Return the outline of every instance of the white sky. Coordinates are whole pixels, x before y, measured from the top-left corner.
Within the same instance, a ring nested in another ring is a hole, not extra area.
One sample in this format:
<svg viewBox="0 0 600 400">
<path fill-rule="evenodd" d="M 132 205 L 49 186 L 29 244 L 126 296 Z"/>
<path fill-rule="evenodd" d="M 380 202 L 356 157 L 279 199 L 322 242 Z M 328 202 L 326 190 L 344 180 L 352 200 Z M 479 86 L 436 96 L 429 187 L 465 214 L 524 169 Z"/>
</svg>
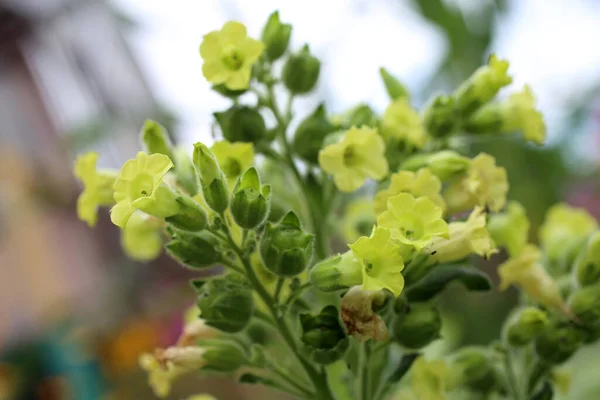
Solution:
<svg viewBox="0 0 600 400">
<path fill-rule="evenodd" d="M 228 107 L 228 101 L 213 93 L 201 73 L 202 61 L 197 51 L 204 34 L 219 27 L 228 20 L 235 19 L 245 23 L 251 35 L 258 38 L 262 26 L 271 11 L 279 8 L 282 21 L 293 23 L 292 46 L 297 48 L 307 41 L 323 63 L 320 86 L 327 85 L 328 109 L 333 112 L 343 111 L 360 101 L 366 101 L 380 110 L 384 109 L 388 101 L 378 75 L 378 66 L 384 66 L 408 83 L 410 88 L 418 90 L 430 80 L 445 46 L 444 37 L 422 19 L 412 8 L 409 0 L 313 0 L 291 1 L 259 0 L 255 1 L 239 0 L 113 0 L 132 15 L 141 26 L 130 39 L 159 100 L 177 112 L 182 120 L 182 135 L 185 143 L 209 139 L 211 112 Z M 582 0 L 513 0 L 513 12 L 499 24 L 501 41 L 492 45 L 492 50 L 509 59 L 515 80 L 514 91 L 527 82 L 532 86 L 551 127 L 561 120 L 561 102 L 600 78 L 600 4 Z M 314 97 L 300 102 L 299 107 L 312 107 L 319 99 Z M 476 0 L 455 1 L 466 7 Z"/>
</svg>

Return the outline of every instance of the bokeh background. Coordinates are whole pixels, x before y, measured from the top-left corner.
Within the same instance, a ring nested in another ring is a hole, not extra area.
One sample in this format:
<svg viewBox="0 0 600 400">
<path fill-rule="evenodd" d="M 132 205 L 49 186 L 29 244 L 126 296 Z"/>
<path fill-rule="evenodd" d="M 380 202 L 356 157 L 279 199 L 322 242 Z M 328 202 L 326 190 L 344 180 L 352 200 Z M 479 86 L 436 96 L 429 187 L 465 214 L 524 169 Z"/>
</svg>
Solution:
<svg viewBox="0 0 600 400">
<path fill-rule="evenodd" d="M 324 99 L 330 112 L 339 113 L 363 101 L 381 113 L 389 103 L 377 71 L 382 65 L 408 85 L 418 106 L 438 90 L 451 90 L 495 52 L 510 60 L 516 87 L 530 83 L 546 117 L 550 139 L 542 149 L 502 138 L 476 144 L 472 149 L 492 152 L 510 173 L 510 197 L 525 203 L 533 224 L 533 238 L 548 206 L 563 200 L 600 215 L 600 2 L 593 0 L 307 0 L 300 1 L 186 0 L 0 0 L 0 400 L 59 399 L 153 399 L 136 361 L 140 353 L 173 342 L 181 330 L 181 312 L 194 301 L 186 282 L 190 275 L 164 256 L 149 264 L 134 263 L 121 254 L 118 232 L 104 212 L 94 231 L 76 219 L 75 202 L 80 188 L 70 172 L 76 154 L 92 149 L 100 152 L 100 167 L 118 167 L 138 151 L 138 131 L 147 117 L 166 125 L 178 143 L 190 145 L 197 140 L 211 142 L 212 112 L 228 106 L 202 78 L 198 47 L 203 35 L 233 18 L 245 22 L 251 34 L 257 37 L 269 13 L 278 8 L 283 21 L 293 23 L 292 48 L 308 42 L 323 64 L 318 90 L 297 103 L 297 115 L 303 115 Z M 445 339 L 429 350 L 438 353 L 463 343 L 486 343 L 497 338 L 502 320 L 515 300 L 514 293 L 465 294 L 455 289 L 447 299 Z M 600 347 L 581 350 L 569 364 L 574 374 L 571 393 L 565 398 L 586 400 L 600 398 L 597 370 Z M 185 380 L 176 385 L 172 399 L 206 390 L 224 399 L 258 396 L 222 380 Z"/>
</svg>

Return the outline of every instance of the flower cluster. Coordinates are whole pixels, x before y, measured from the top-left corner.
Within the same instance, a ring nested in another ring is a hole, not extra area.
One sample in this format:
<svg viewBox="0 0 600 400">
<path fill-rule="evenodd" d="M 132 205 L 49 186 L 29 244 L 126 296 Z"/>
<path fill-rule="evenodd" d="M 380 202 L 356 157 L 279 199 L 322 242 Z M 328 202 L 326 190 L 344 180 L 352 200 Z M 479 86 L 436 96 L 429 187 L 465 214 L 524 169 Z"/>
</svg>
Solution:
<svg viewBox="0 0 600 400">
<path fill-rule="evenodd" d="M 155 393 L 163 398 L 180 375 L 218 371 L 235 377 L 242 383 L 260 383 L 299 398 L 333 400 L 335 391 L 348 391 L 346 398 L 446 399 L 448 394 L 474 392 L 481 398 L 494 394 L 510 394 L 514 399 L 535 398 L 553 381 L 554 366 L 567 360 L 581 345 L 600 338 L 600 230 L 590 214 L 563 204 L 551 208 L 539 233 L 540 245 L 535 245 L 524 206 L 507 199 L 509 187 L 506 170 L 489 153 L 460 154 L 449 139 L 522 132 L 525 139 L 542 145 L 546 128 L 529 86 L 500 103 L 494 99 L 500 90 L 512 82 L 508 62 L 494 56 L 453 92 L 437 95 L 421 110 L 414 106 L 405 85 L 383 68 L 379 71 L 391 102 L 381 115 L 363 103 L 336 117 L 321 104 L 292 129 L 294 99 L 315 89 L 322 65 L 306 45 L 296 51 L 289 49 L 292 27 L 271 14 L 259 40 L 249 37 L 245 25 L 233 21 L 204 36 L 200 49 L 204 76 L 218 93 L 231 101 L 231 107 L 213 114 L 221 136 L 212 146 L 199 142 L 190 149 L 175 148 L 164 128 L 154 121 L 145 122 L 140 140 L 145 148 L 118 171 L 96 170 L 97 154 L 91 152 L 76 159 L 75 174 L 85 185 L 77 204 L 77 215 L 92 227 L 97 221 L 99 207 L 110 207 L 110 220 L 121 229 L 123 249 L 134 260 L 151 261 L 165 248 L 168 255 L 190 270 L 204 272 L 191 282 L 198 301 L 179 340 L 173 346 L 143 355 L 140 360 Z M 506 321 L 501 342 L 486 348 L 464 348 L 442 359 L 418 357 L 420 351 L 440 337 L 445 321 L 436 299 L 454 281 L 470 291 L 491 290 L 493 281 L 473 261 L 490 259 L 499 256 L 500 291 L 516 285 L 521 291 L 524 304 Z M 514 380 L 515 349 L 529 349 L 524 359 L 541 365 L 525 386 Z M 394 343 L 404 350 L 401 362 L 377 352 L 389 351 Z M 275 94 L 281 89 L 289 95 L 285 110 Z M 339 296 L 315 296 L 317 292 L 339 292 Z M 399 386 L 408 371 L 411 385 Z M 351 378 L 357 387 L 341 389 Z M 208 394 L 189 399 L 209 399 Z M 266 334 L 271 340 L 258 340 Z"/>
</svg>

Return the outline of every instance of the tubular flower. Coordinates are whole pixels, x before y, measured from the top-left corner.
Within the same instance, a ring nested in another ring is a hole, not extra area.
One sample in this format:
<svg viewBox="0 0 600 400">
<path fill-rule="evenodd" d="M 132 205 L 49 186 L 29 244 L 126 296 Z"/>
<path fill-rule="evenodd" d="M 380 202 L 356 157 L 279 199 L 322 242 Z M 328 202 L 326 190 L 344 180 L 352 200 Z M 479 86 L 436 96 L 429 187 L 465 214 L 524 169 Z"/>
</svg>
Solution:
<svg viewBox="0 0 600 400">
<path fill-rule="evenodd" d="M 401 254 L 400 247 L 390 240 L 390 231 L 384 228 L 374 227 L 370 237 L 361 237 L 354 243 L 349 246 L 354 256 L 361 264 L 363 282 L 362 283 L 362 289 L 376 291 L 385 288 L 391 292 L 397 297 L 401 292 L 404 286 L 404 279 L 401 273 L 404 267 L 404 263 Z"/>
<path fill-rule="evenodd" d="M 486 228 L 486 214 L 480 207 L 476 207 L 465 222 L 451 222 L 449 225 L 449 239 L 435 238 L 430 246 L 427 247 L 427 251 L 431 254 L 431 259 L 440 262 L 449 262 L 461 260 L 472 253 L 476 254 L 487 259 L 493 254 L 497 252 L 496 247 Z"/>
<path fill-rule="evenodd" d="M 118 173 L 117 171 L 97 170 L 96 167 L 98 157 L 98 153 L 94 152 L 89 152 L 78 157 L 75 163 L 74 174 L 84 185 L 84 189 L 77 199 L 77 213 L 80 220 L 84 221 L 91 227 L 95 226 L 97 222 L 97 211 L 99 206 L 112 206 L 115 202 L 113 196 L 113 185 Z"/>
<path fill-rule="evenodd" d="M 409 193 L 416 197 L 425 196 L 429 198 L 438 206 L 443 210 L 445 209 L 445 203 L 443 198 L 440 194 L 441 188 L 441 182 L 439 178 L 432 174 L 430 170 L 426 168 L 421 168 L 417 172 L 405 171 L 400 171 L 391 175 L 391 184 L 387 189 L 379 191 L 374 198 L 374 204 L 375 214 L 379 215 L 387 209 L 387 202 L 389 198 L 403 192 Z"/>
<path fill-rule="evenodd" d="M 550 260 L 557 260 L 564 256 L 565 250 L 577 245 L 585 240 L 588 235 L 598 228 L 598 222 L 586 210 L 572 207 L 563 203 L 552 206 L 546 214 L 545 220 L 539 231 L 541 244 Z"/>
<path fill-rule="evenodd" d="M 535 99 L 530 87 L 527 84 L 522 91 L 511 95 L 506 102 L 502 105 L 503 115 L 501 129 L 504 132 L 508 132 L 521 131 L 526 140 L 542 145 L 546 137 L 546 127 L 541 112 L 535 108 Z"/>
<path fill-rule="evenodd" d="M 373 210 L 373 203 L 370 199 L 362 197 L 352 200 L 345 208 L 342 226 L 342 234 L 345 241 L 350 242 L 356 241 L 359 237 L 369 235 L 371 232 L 376 219 Z"/>
<path fill-rule="evenodd" d="M 165 218 L 175 214 L 179 210 L 174 193 L 168 186 L 162 184 L 163 177 L 174 165 L 167 156 L 158 153 L 150 155 L 139 151 L 136 158 L 126 162 L 114 184 L 114 198 L 117 203 L 111 210 L 111 219 L 114 224 L 122 228 L 126 226 L 129 219 L 135 210 L 139 209 L 147 213 L 161 218 Z"/>
<path fill-rule="evenodd" d="M 205 78 L 213 84 L 224 84 L 229 90 L 239 90 L 248 88 L 251 75 L 252 65 L 257 61 L 264 49 L 264 44 L 247 36 L 246 26 L 238 22 L 230 21 L 224 24 L 220 31 L 213 31 L 205 35 L 200 48 L 200 54 L 204 61 L 202 71 Z"/>
<path fill-rule="evenodd" d="M 418 252 L 431 243 L 434 237 L 438 236 L 448 238 L 449 232 L 448 224 L 443 220 L 441 208 L 437 206 L 427 197 L 422 197 L 416 198 L 407 193 L 401 193 L 397 195 L 389 198 L 387 210 L 380 215 L 378 219 L 378 225 L 391 231 L 392 238 L 396 239 L 402 243 L 414 247 Z"/>
<path fill-rule="evenodd" d="M 527 243 L 530 225 L 530 223 L 523 206 L 517 202 L 511 200 L 508 204 L 506 212 L 499 214 L 491 215 L 488 223 L 487 228 L 497 245 L 506 247 L 508 252 L 511 257 L 517 257 Z"/>
<path fill-rule="evenodd" d="M 211 148 L 211 150 L 217 159 L 218 163 L 228 180 L 230 188 L 234 186 L 237 178 L 243 174 L 247 169 L 253 165 L 254 159 L 254 149 L 252 143 L 237 142 L 233 143 L 226 141 L 218 141 Z"/>
<path fill-rule="evenodd" d="M 133 213 L 126 226 L 121 233 L 121 245 L 127 255 L 134 260 L 143 261 L 150 261 L 158 257 L 162 249 L 163 242 L 161 236 L 162 222 L 158 219 L 138 211 Z"/>
<path fill-rule="evenodd" d="M 421 122 L 421 118 L 418 112 L 410 106 L 406 98 L 398 98 L 389 105 L 385 111 L 382 122 L 382 135 L 386 140 L 393 139 L 402 141 L 413 147 L 418 149 L 422 148 L 426 141 L 426 132 Z"/>
<path fill-rule="evenodd" d="M 467 210 L 476 205 L 480 206 L 495 212 L 499 211 L 504 207 L 508 190 L 508 186 L 506 170 L 502 167 L 496 166 L 495 159 L 490 155 L 485 153 L 481 153 L 472 160 L 471 166 L 467 173 L 467 176 L 448 188 L 445 192 L 444 195 L 448 208 L 452 213 Z"/>
<path fill-rule="evenodd" d="M 377 134 L 377 130 L 369 127 L 353 127 L 344 134 L 339 142 L 327 146 L 319 152 L 319 163 L 322 169 L 334 177 L 334 182 L 338 189 L 345 192 L 352 192 L 363 186 L 367 178 L 378 180 L 386 176 L 388 172 L 388 165 L 384 156 L 385 146 L 381 137 Z"/>
<path fill-rule="evenodd" d="M 560 309 L 565 311 L 565 307 L 558 285 L 539 262 L 541 255 L 540 251 L 535 245 L 528 244 L 521 252 L 519 256 L 511 259 L 500 265 L 498 271 L 501 279 L 500 286 L 500 290 L 505 290 L 512 284 L 516 284 L 532 298 L 544 305 Z"/>
<path fill-rule="evenodd" d="M 164 368 L 154 355 L 147 353 L 140 355 L 139 362 L 141 368 L 148 373 L 148 383 L 155 395 L 160 398 L 165 398 L 170 394 L 172 383 L 178 378 L 186 373 L 186 369 L 169 365 Z"/>
</svg>

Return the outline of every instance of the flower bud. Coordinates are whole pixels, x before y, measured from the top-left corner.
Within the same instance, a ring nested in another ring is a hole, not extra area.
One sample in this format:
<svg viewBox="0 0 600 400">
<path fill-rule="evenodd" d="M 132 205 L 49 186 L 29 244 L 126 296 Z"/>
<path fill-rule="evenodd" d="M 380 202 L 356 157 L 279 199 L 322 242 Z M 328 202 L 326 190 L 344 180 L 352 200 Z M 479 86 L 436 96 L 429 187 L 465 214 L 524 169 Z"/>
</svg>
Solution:
<svg viewBox="0 0 600 400">
<path fill-rule="evenodd" d="M 175 159 L 173 152 L 173 145 L 166 130 L 163 126 L 152 120 L 146 120 L 141 131 L 140 138 L 148 154 L 152 154 L 159 153 L 167 156 L 174 161 Z"/>
<path fill-rule="evenodd" d="M 259 176 L 255 168 L 251 166 L 238 181 L 234 190 L 231 205 L 231 212 L 236 222 L 241 228 L 252 229 L 258 226 L 264 222 L 269 212 L 271 193 L 271 189 L 270 185 L 261 185 Z"/>
<path fill-rule="evenodd" d="M 175 167 L 175 175 L 177 184 L 181 187 L 191 196 L 195 196 L 198 192 L 197 174 L 191 159 L 186 148 L 180 147 L 174 148 L 174 154 L 175 160 L 173 160 Z"/>
<path fill-rule="evenodd" d="M 377 341 L 384 341 L 390 336 L 383 318 L 375 313 L 375 308 L 379 307 L 386 302 L 386 297 L 383 291 L 363 290 L 358 286 L 354 286 L 345 294 L 341 301 L 341 317 L 346 327 L 348 334 L 352 336 L 359 341 L 366 341 L 369 339 L 373 339 Z"/>
<path fill-rule="evenodd" d="M 315 86 L 319 77 L 320 69 L 320 61 L 311 55 L 308 45 L 305 45 L 299 53 L 293 54 L 287 60 L 283 68 L 282 74 L 282 78 L 285 85 L 293 94 L 304 94 L 311 91 Z"/>
<path fill-rule="evenodd" d="M 360 127 L 361 126 L 377 127 L 378 122 L 378 118 L 374 110 L 367 104 L 360 104 L 347 112 L 346 117 L 345 125 L 349 127 L 356 126 Z"/>
<path fill-rule="evenodd" d="M 548 327 L 535 341 L 535 347 L 536 353 L 541 359 L 550 363 L 559 364 L 564 362 L 571 357 L 580 346 L 584 336 L 583 332 L 568 322 L 556 322 Z"/>
<path fill-rule="evenodd" d="M 429 134 L 434 137 L 445 137 L 451 135 L 455 130 L 459 122 L 459 117 L 456 111 L 455 102 L 453 98 L 447 95 L 442 94 L 435 97 L 426 107 L 423 113 L 423 123 Z"/>
<path fill-rule="evenodd" d="M 332 305 L 324 307 L 318 315 L 304 314 L 300 314 L 300 320 L 302 331 L 301 340 L 306 350 L 315 362 L 321 364 L 329 364 L 341 359 L 349 347 L 349 341 L 339 320 L 339 314 L 337 308 Z"/>
<path fill-rule="evenodd" d="M 234 90 L 230 89 L 224 84 L 216 84 L 211 87 L 213 91 L 217 92 L 218 93 L 225 97 L 232 98 L 230 99 L 235 99 L 243 94 L 247 92 L 247 89 L 240 89 Z"/>
<path fill-rule="evenodd" d="M 582 287 L 574 292 L 569 301 L 570 307 L 572 312 L 583 324 L 587 328 L 600 328 L 600 285 Z"/>
<path fill-rule="evenodd" d="M 411 349 L 419 349 L 427 345 L 440 337 L 441 323 L 441 319 L 439 311 L 435 307 L 428 305 L 411 305 L 409 311 L 402 316 L 396 318 L 393 325 L 393 334 L 396 340 L 402 345 Z"/>
<path fill-rule="evenodd" d="M 450 369 L 453 380 L 452 384 L 457 385 L 466 386 L 472 390 L 485 393 L 489 392 L 495 385 L 496 381 L 493 364 L 489 354 L 485 349 L 474 347 L 465 347 L 457 352 L 452 359 Z"/>
<path fill-rule="evenodd" d="M 179 229 L 194 232 L 202 230 L 207 227 L 207 217 L 206 213 L 196 201 L 187 195 L 181 195 L 176 198 L 179 209 L 176 214 L 175 214 L 166 218 L 164 220 Z"/>
<path fill-rule="evenodd" d="M 535 307 L 529 307 L 518 311 L 509 321 L 505 330 L 505 336 L 508 343 L 512 346 L 525 346 L 531 342 L 545 330 L 548 324 L 548 319 L 546 313 L 540 309 Z"/>
<path fill-rule="evenodd" d="M 469 158 L 462 156 L 454 151 L 448 150 L 444 150 L 436 153 L 424 154 L 417 155 L 409 158 L 401 165 L 401 169 L 416 171 L 421 168 L 426 167 L 435 175 L 443 181 L 446 181 L 459 174 L 466 172 L 471 165 L 471 161 Z"/>
<path fill-rule="evenodd" d="M 206 324 L 225 332 L 232 333 L 238 332 L 245 328 L 251 318 L 253 310 L 253 299 L 251 286 L 243 276 L 236 274 L 230 273 L 226 275 L 209 279 L 202 285 L 197 288 L 198 295 L 197 304 L 201 311 L 202 318 L 206 321 Z"/>
<path fill-rule="evenodd" d="M 213 114 L 218 122 L 224 137 L 231 142 L 249 142 L 256 143 L 266 138 L 268 134 L 264 120 L 262 116 L 256 109 L 245 106 L 236 105 L 223 112 L 218 112 Z"/>
<path fill-rule="evenodd" d="M 585 247 L 579 255 L 575 263 L 575 272 L 577 280 L 581 286 L 586 286 L 593 285 L 600 282 L 600 231 L 595 231 L 589 238 Z"/>
<path fill-rule="evenodd" d="M 199 142 L 194 145 L 193 161 L 199 176 L 200 184 L 204 198 L 208 206 L 217 213 L 221 213 L 227 209 L 229 201 L 227 181 L 225 176 L 219 167 L 218 163 L 214 154 L 203 144 Z"/>
<path fill-rule="evenodd" d="M 303 232 L 299 218 L 293 211 L 289 211 L 281 220 L 277 225 L 267 221 L 266 227 L 260 247 L 260 252 L 265 266 L 272 272 L 280 276 L 295 276 L 302 272 L 306 267 L 312 254 L 314 236 Z"/>
<path fill-rule="evenodd" d="M 225 373 L 232 373 L 238 370 L 239 368 L 250 364 L 248 355 L 243 347 L 238 343 L 232 339 L 211 339 L 200 341 L 199 344 L 204 351 L 203 357 L 205 364 L 202 369 Z"/>
<path fill-rule="evenodd" d="M 360 262 L 356 259 L 351 251 L 330 257 L 318 263 L 311 269 L 310 280 L 313 285 L 320 290 L 325 292 L 329 292 L 347 288 L 361 284 L 363 280 Z"/>
<path fill-rule="evenodd" d="M 314 112 L 300 123 L 296 130 L 293 143 L 293 148 L 298 155 L 307 161 L 314 164 L 318 164 L 318 152 L 323 146 L 324 140 L 327 135 L 336 130 L 327 118 L 324 103 L 321 103 Z"/>
<path fill-rule="evenodd" d="M 404 98 L 409 99 L 409 93 L 406 87 L 396 78 L 388 72 L 385 68 L 381 67 L 379 71 L 387 92 L 389 96 L 392 101 L 400 98 Z"/>
<path fill-rule="evenodd" d="M 288 47 L 290 39 L 292 28 L 291 24 L 282 24 L 279 17 L 279 12 L 275 11 L 270 15 L 268 20 L 263 29 L 261 40 L 266 45 L 265 54 L 270 61 L 273 61 L 279 58 L 284 54 Z"/>
<path fill-rule="evenodd" d="M 207 232 L 203 232 L 193 233 L 176 230 L 174 230 L 173 239 L 165 246 L 169 255 L 185 266 L 192 268 L 207 268 L 212 266 L 221 261 L 221 253 L 219 249 L 219 242 L 213 235 Z"/>
</svg>

